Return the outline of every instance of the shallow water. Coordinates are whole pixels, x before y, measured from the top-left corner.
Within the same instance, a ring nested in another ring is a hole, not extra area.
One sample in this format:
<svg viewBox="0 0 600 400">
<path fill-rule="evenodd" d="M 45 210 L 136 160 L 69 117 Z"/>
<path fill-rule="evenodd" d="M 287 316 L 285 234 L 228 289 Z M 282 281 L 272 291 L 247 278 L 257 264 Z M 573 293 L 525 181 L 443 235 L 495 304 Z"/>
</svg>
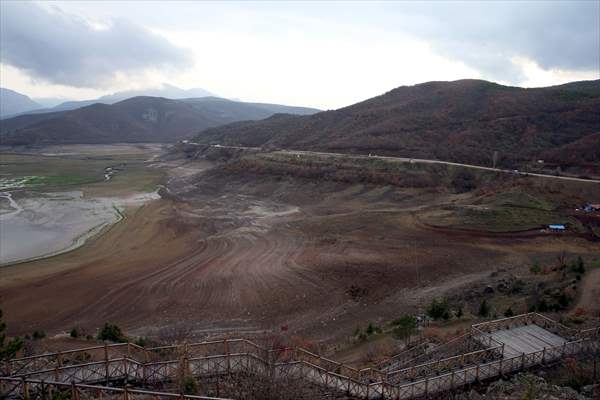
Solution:
<svg viewBox="0 0 600 400">
<path fill-rule="evenodd" d="M 118 209 L 126 205 L 140 203 L 159 198 L 157 193 L 149 193 L 121 198 L 84 198 L 81 192 L 68 192 L 45 194 L 38 197 L 29 197 L 15 200 L 10 193 L 2 192 L 0 196 L 7 198 L 13 210 L 0 215 L 0 265 L 54 254 L 75 248 L 84 243 L 86 239 L 101 231 L 103 227 L 112 224 L 122 219 Z"/>
</svg>

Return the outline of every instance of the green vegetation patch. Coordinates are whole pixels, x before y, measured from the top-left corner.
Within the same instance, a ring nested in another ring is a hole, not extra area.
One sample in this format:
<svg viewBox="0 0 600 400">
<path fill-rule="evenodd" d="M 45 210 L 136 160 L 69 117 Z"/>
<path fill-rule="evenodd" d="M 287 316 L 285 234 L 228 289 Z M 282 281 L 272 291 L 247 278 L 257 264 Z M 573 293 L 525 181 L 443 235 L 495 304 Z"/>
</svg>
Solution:
<svg viewBox="0 0 600 400">
<path fill-rule="evenodd" d="M 48 156 L 25 154 L 16 154 L 2 153 L 0 157 L 0 166 L 2 173 L 0 180 L 0 187 L 22 187 L 32 190 L 59 190 L 65 188 L 81 187 L 87 193 L 98 195 L 117 195 L 134 191 L 154 191 L 162 178 L 164 172 L 157 168 L 148 168 L 147 154 L 117 154 L 110 156 L 103 155 L 93 156 L 88 155 L 70 156 Z M 107 168 L 112 168 L 113 173 L 108 181 L 104 178 Z"/>
<path fill-rule="evenodd" d="M 451 226 L 460 228 L 473 229 L 495 232 L 502 232 L 519 231 L 532 229 L 555 223 L 566 223 L 575 228 L 580 225 L 577 221 L 562 216 L 556 212 L 543 210 L 532 208 L 526 208 L 510 206 L 482 206 L 478 207 L 472 206 L 448 206 L 443 209 L 451 212 L 439 218 L 439 224 L 446 226 Z"/>
<path fill-rule="evenodd" d="M 543 211 L 551 211 L 555 208 L 552 203 L 541 196 L 537 196 L 523 191 L 513 191 L 509 192 L 505 192 L 496 194 L 490 198 L 479 199 L 475 204 L 487 204 L 491 206 L 506 207 L 515 207 L 537 209 Z"/>
<path fill-rule="evenodd" d="M 24 185 L 26 187 L 30 187 L 34 188 L 42 186 L 60 187 L 65 186 L 69 186 L 80 185 L 84 184 L 91 183 L 98 181 L 100 179 L 82 175 L 70 174 L 65 174 L 63 175 L 35 176 L 27 180 Z"/>
<path fill-rule="evenodd" d="M 493 232 L 501 232 L 524 231 L 544 227 L 550 224 L 567 224 L 569 230 L 580 231 L 585 230 L 580 222 L 573 218 L 561 214 L 552 202 L 542 195 L 521 190 L 513 190 L 511 191 L 485 195 L 472 200 L 466 205 L 466 200 L 456 204 L 448 204 L 428 213 L 423 216 L 424 221 L 433 225 Z"/>
</svg>

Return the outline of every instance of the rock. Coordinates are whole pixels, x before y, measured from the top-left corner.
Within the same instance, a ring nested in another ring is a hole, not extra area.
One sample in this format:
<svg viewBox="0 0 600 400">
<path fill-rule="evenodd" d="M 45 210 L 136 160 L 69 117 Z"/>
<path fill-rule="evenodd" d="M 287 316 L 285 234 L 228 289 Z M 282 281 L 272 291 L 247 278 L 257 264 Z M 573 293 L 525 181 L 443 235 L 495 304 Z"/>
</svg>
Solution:
<svg viewBox="0 0 600 400">
<path fill-rule="evenodd" d="M 545 379 L 539 376 L 528 373 L 521 373 L 516 375 L 507 381 L 499 380 L 490 384 L 487 388 L 484 395 L 478 393 L 474 394 L 472 390 L 466 397 L 461 397 L 471 400 L 481 399 L 492 400 L 500 400 L 529 398 L 535 392 L 535 399 L 554 400 L 587 400 L 595 397 L 593 393 L 595 388 L 591 385 L 584 388 L 583 395 L 569 387 L 563 387 L 548 383 Z"/>
<path fill-rule="evenodd" d="M 490 294 L 494 293 L 494 288 L 490 286 L 486 286 L 484 290 L 484 294 Z"/>
</svg>

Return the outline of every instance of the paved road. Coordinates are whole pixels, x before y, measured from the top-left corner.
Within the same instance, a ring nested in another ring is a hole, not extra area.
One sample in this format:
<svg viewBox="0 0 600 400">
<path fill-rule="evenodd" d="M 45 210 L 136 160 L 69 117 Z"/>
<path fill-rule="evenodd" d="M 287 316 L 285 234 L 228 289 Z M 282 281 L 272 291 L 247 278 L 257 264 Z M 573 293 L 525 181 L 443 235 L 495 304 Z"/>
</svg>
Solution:
<svg viewBox="0 0 600 400">
<path fill-rule="evenodd" d="M 298 155 L 329 156 L 362 159 L 377 159 L 393 161 L 426 164 L 437 164 L 457 166 L 474 169 L 490 171 L 511 174 L 518 174 L 521 176 L 531 176 L 544 178 L 600 184 L 600 180 L 596 179 L 587 179 L 574 177 L 560 176 L 536 173 L 532 173 L 512 170 L 488 167 L 437 160 L 412 158 L 369 155 L 358 155 L 343 153 L 317 152 L 315 151 L 289 150 L 283 149 L 278 151 L 289 154 Z M 264 149 L 257 147 L 229 146 L 218 145 L 211 145 L 211 147 L 250 150 L 255 150 L 259 151 Z M 201 145 L 193 142 L 188 142 L 185 144 L 196 145 Z"/>
</svg>

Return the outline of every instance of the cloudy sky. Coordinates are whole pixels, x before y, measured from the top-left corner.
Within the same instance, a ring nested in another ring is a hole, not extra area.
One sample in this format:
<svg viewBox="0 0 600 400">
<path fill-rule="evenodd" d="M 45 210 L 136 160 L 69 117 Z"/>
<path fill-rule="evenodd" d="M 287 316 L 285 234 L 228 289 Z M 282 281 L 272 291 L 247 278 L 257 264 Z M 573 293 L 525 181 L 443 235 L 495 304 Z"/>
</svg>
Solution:
<svg viewBox="0 0 600 400">
<path fill-rule="evenodd" d="M 395 87 L 428 81 L 478 78 L 519 86 L 546 86 L 575 80 L 600 79 L 600 1 L 427 2 L 110 2 L 106 1 L 0 2 L 0 85 L 35 97 L 54 97 L 86 99 L 122 90 L 152 87 L 167 83 L 184 88 L 200 87 L 224 97 L 246 100 L 310 106 L 326 109 L 344 106 L 385 92 Z"/>
</svg>

